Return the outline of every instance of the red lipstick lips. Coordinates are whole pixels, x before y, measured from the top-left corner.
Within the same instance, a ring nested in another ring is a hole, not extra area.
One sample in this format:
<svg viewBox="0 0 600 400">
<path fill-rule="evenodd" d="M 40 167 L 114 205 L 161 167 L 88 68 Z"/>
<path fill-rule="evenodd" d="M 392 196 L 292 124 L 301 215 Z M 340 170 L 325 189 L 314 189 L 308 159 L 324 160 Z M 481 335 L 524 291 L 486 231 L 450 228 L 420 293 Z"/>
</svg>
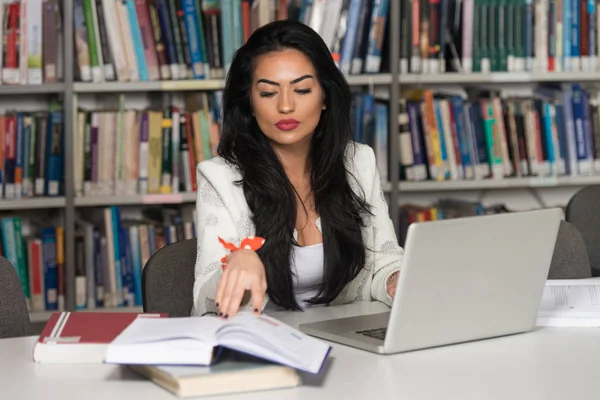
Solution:
<svg viewBox="0 0 600 400">
<path fill-rule="evenodd" d="M 274 125 L 277 127 L 281 130 L 285 131 L 289 131 L 295 129 L 300 123 L 300 122 L 294 119 L 283 119 L 279 121 Z"/>
</svg>

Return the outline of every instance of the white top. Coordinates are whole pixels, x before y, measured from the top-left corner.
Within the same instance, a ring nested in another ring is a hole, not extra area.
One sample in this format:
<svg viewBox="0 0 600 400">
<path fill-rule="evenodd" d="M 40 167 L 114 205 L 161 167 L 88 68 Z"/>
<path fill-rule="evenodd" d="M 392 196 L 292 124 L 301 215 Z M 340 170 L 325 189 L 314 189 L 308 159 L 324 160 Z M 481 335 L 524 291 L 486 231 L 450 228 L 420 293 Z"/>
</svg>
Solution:
<svg viewBox="0 0 600 400">
<path fill-rule="evenodd" d="M 304 301 L 313 298 L 318 292 L 323 278 L 324 266 L 324 258 L 323 243 L 307 246 L 294 246 L 293 248 L 291 265 L 295 275 L 295 291 L 296 299 L 299 305 L 304 308 L 305 304 Z"/>
<path fill-rule="evenodd" d="M 238 170 L 218 157 L 197 164 L 197 243 L 198 249 L 195 270 L 195 279 L 193 292 L 194 300 L 192 315 L 201 315 L 207 312 L 216 312 L 214 299 L 221 274 L 221 258 L 226 255 L 226 251 L 218 241 L 219 237 L 238 245 L 243 238 L 255 236 L 255 228 L 252 221 L 250 211 L 241 186 L 236 184 L 242 177 Z M 373 150 L 367 145 L 358 144 L 347 147 L 346 166 L 350 185 L 357 195 L 362 196 L 371 207 L 372 216 L 365 216 L 365 226 L 362 230 L 363 241 L 366 249 L 366 261 L 364 267 L 351 283 L 347 285 L 331 305 L 350 303 L 360 301 L 378 300 L 391 306 L 391 298 L 387 295 L 385 282 L 389 275 L 401 267 L 403 252 L 398 243 L 393 224 L 390 218 L 387 204 L 382 188 Z M 250 308 L 251 302 L 247 301 L 241 309 L 246 310 Z M 263 310 L 270 300 L 266 295 L 263 305 Z"/>
<path fill-rule="evenodd" d="M 209 397 L 215 400 L 283 400 L 302 399 L 319 400 L 342 399 L 402 399 L 421 400 L 444 399 L 478 400 L 533 399 L 553 400 L 598 398 L 597 372 L 600 355 L 600 330 L 585 328 L 541 328 L 529 333 L 394 355 L 378 355 L 334 343 L 330 359 L 321 375 L 302 374 L 303 384 L 299 388 L 251 392 L 233 395 Z M 168 400 L 177 399 L 172 394 L 128 369 L 108 364 L 37 364 L 32 361 L 32 351 L 36 337 L 0 340 L 0 383 L 2 399 L 30 399 L 93 400 L 123 399 Z M 274 317 L 296 327 L 301 323 L 386 311 L 387 307 L 380 303 L 359 303 L 335 307 L 320 307 L 301 312 L 275 313 Z"/>
<path fill-rule="evenodd" d="M 324 269 L 324 258 L 323 243 L 306 246 L 293 246 L 290 265 L 294 275 L 294 288 L 296 300 L 299 306 L 304 309 L 313 306 L 304 302 L 310 300 L 318 294 L 320 286 L 322 282 Z M 270 312 L 283 310 L 271 303 L 265 307 L 265 312 Z"/>
</svg>

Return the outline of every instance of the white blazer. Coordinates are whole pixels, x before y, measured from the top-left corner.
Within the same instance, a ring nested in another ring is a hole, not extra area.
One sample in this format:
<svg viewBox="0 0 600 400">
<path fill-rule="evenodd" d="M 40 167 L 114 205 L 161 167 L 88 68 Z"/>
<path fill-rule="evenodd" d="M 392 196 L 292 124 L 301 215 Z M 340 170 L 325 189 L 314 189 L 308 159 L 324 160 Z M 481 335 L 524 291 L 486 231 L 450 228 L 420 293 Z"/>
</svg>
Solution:
<svg viewBox="0 0 600 400">
<path fill-rule="evenodd" d="M 197 255 L 195 267 L 195 279 L 193 291 L 194 303 L 191 315 L 201 315 L 207 312 L 216 311 L 214 300 L 221 273 L 221 259 L 227 252 L 218 241 L 218 236 L 237 245 L 243 238 L 255 235 L 255 228 L 251 218 L 251 213 L 244 196 L 242 188 L 233 183 L 242 178 L 237 170 L 228 164 L 220 156 L 200 163 L 197 167 Z M 353 281 L 349 283 L 331 305 L 376 300 L 391 305 L 391 300 L 386 291 L 386 280 L 392 272 L 400 270 L 404 250 L 399 246 L 393 225 L 388 213 L 388 206 L 384 196 L 373 150 L 367 145 L 348 146 L 347 161 L 347 169 L 356 179 L 348 179 L 352 188 L 358 195 L 365 194 L 365 200 L 370 204 L 373 215 L 366 220 L 363 230 L 363 241 L 367 250 L 365 266 Z M 240 309 L 246 310 L 250 308 L 251 302 L 247 301 Z M 266 295 L 263 307 L 268 303 L 269 299 Z"/>
</svg>

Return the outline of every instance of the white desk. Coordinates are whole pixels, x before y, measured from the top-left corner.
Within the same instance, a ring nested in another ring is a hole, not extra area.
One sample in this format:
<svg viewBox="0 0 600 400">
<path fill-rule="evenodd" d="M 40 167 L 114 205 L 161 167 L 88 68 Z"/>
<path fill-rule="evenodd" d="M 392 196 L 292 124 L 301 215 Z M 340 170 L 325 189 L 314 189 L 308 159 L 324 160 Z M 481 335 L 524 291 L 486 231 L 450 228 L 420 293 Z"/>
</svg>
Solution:
<svg viewBox="0 0 600 400">
<path fill-rule="evenodd" d="M 304 386 L 298 388 L 219 397 L 218 399 L 278 400 L 297 399 L 459 399 L 463 400 L 474 399 L 600 399 L 600 386 L 597 379 L 600 360 L 600 329 L 551 329 L 547 328 L 520 335 L 389 356 L 380 356 L 335 344 L 328 366 L 320 377 L 305 376 Z M 174 400 L 174 396 L 123 367 L 107 365 L 37 364 L 32 361 L 32 350 L 36 337 L 0 340 L 0 399 L 69 399 L 102 400 L 113 399 Z M 292 325 L 306 322 L 353 315 L 386 309 L 376 302 L 331 308 L 320 308 L 301 314 L 276 313 L 275 317 Z"/>
</svg>

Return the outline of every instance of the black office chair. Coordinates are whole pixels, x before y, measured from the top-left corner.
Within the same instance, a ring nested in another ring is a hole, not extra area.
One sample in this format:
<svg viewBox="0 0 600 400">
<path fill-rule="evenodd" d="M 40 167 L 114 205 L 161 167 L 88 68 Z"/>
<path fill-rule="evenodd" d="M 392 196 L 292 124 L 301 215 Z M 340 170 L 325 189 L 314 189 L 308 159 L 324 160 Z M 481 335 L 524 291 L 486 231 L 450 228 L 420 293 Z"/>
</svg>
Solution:
<svg viewBox="0 0 600 400">
<path fill-rule="evenodd" d="M 592 277 L 592 270 L 588 256 L 585 243 L 581 234 L 575 226 L 565 221 L 561 221 L 558 232 L 555 246 L 548 277 L 548 279 L 575 279 L 588 278 Z"/>
<path fill-rule="evenodd" d="M 142 288 L 143 308 L 144 312 L 159 313 L 168 313 L 169 317 L 179 317 L 190 316 L 193 305 L 194 272 L 196 257 L 196 239 L 190 239 L 168 245 L 156 252 L 148 261 L 144 267 L 142 277 Z"/>
<path fill-rule="evenodd" d="M 0 257 L 0 338 L 8 338 L 32 335 L 33 331 L 31 325 L 25 297 L 17 272 L 11 263 L 5 257 Z"/>
<path fill-rule="evenodd" d="M 577 192 L 570 200 L 567 205 L 565 215 L 566 221 L 575 226 L 581 234 L 586 247 L 593 276 L 600 276 L 600 239 L 600 185 L 590 185 Z"/>
</svg>

